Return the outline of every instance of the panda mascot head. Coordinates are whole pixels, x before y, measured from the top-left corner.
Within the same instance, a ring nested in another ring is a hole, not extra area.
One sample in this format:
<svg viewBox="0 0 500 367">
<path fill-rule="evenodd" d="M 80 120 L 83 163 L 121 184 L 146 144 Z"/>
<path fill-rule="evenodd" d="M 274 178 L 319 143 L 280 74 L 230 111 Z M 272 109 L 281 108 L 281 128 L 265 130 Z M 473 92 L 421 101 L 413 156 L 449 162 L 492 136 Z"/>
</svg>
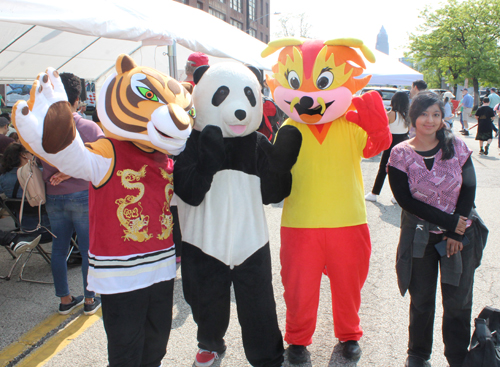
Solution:
<svg viewBox="0 0 500 367">
<path fill-rule="evenodd" d="M 257 130 L 261 123 L 263 110 L 260 80 L 260 73 L 257 69 L 233 62 L 222 62 L 211 66 L 202 66 L 196 69 L 193 77 L 195 84 L 193 95 L 196 111 L 194 130 L 202 131 L 207 124 L 221 127 L 223 137 L 243 137 Z"/>
</svg>

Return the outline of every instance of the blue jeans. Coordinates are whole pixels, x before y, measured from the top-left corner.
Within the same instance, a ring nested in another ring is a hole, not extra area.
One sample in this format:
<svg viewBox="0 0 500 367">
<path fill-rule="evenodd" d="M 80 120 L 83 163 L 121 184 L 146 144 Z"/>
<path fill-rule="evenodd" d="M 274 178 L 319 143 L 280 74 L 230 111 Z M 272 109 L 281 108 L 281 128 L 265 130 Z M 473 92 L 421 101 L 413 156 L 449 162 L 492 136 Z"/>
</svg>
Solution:
<svg viewBox="0 0 500 367">
<path fill-rule="evenodd" d="M 84 297 L 89 298 L 94 297 L 95 293 L 87 290 L 87 278 L 89 262 L 88 260 L 89 240 L 88 190 L 65 195 L 47 195 L 46 209 L 49 217 L 52 232 L 58 237 L 53 239 L 52 246 L 51 264 L 56 294 L 57 297 L 64 297 L 71 294 L 69 290 L 67 276 L 67 264 L 66 259 L 69 249 L 73 232 L 76 231 L 78 238 L 78 244 L 82 257 L 82 264 L 81 269 L 83 278 L 84 292 Z"/>
</svg>

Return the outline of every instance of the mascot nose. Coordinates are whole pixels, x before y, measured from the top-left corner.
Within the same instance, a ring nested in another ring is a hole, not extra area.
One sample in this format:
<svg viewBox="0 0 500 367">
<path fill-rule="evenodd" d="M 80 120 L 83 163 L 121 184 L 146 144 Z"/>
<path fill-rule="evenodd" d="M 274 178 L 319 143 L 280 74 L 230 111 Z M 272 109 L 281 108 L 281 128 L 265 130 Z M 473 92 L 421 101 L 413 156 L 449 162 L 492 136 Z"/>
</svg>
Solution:
<svg viewBox="0 0 500 367">
<path fill-rule="evenodd" d="M 246 112 L 243 110 L 236 110 L 235 112 L 235 116 L 241 121 L 245 119 L 246 117 Z"/>
<path fill-rule="evenodd" d="M 310 97 L 305 96 L 300 99 L 300 106 L 307 109 L 311 107 L 313 107 L 312 106 L 314 102 L 312 98 Z"/>
</svg>

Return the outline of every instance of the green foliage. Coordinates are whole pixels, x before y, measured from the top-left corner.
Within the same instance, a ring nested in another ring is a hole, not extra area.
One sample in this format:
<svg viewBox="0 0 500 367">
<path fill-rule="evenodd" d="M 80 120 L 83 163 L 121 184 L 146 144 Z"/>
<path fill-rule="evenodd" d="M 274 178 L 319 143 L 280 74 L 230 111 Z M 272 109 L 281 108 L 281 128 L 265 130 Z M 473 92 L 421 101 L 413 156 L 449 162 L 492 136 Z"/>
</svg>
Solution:
<svg viewBox="0 0 500 367">
<path fill-rule="evenodd" d="M 500 49 L 498 45 L 500 37 L 500 0 L 469 0 L 463 1 L 449 0 L 443 7 L 434 11 L 427 7 L 422 12 L 420 16 L 424 23 L 414 33 L 410 34 L 409 57 L 413 58 L 420 66 L 425 75 L 437 75 L 445 78 L 447 82 L 453 85 L 464 83 L 465 78 L 472 79 L 475 91 L 476 98 L 478 98 L 478 83 L 499 85 L 500 81 Z"/>
</svg>

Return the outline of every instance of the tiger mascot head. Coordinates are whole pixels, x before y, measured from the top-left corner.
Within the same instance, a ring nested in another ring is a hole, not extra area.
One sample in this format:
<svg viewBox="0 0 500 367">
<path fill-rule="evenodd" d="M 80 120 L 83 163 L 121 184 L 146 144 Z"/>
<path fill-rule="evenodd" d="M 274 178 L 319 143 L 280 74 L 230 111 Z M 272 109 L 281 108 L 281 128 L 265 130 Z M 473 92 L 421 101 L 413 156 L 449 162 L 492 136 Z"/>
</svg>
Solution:
<svg viewBox="0 0 500 367">
<path fill-rule="evenodd" d="M 191 94 L 192 88 L 189 83 L 180 83 L 168 76 L 152 68 L 138 66 L 129 55 L 121 54 L 116 61 L 116 71 L 105 81 L 98 98 L 97 110 L 105 135 L 110 138 L 125 141 L 130 141 L 140 146 L 160 151 L 167 154 L 177 155 L 184 149 L 185 143 L 191 132 L 195 115 Z"/>
</svg>

